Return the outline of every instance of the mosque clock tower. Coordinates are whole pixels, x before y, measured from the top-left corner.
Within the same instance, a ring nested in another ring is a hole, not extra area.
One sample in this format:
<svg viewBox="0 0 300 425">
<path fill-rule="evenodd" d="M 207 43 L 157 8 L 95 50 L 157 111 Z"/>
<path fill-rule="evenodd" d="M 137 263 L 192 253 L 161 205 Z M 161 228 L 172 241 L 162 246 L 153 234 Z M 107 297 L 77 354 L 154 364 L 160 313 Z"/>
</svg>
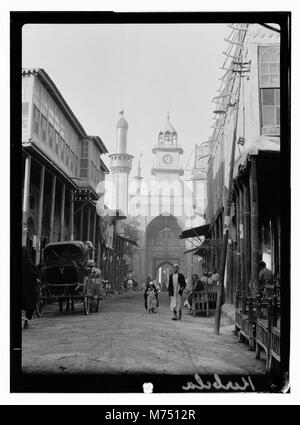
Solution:
<svg viewBox="0 0 300 425">
<path fill-rule="evenodd" d="M 156 180 L 176 180 L 185 173 L 182 167 L 182 158 L 183 150 L 178 144 L 178 138 L 177 131 L 170 122 L 168 113 L 166 125 L 163 130 L 159 132 L 158 137 L 158 143 L 153 147 L 152 151 L 155 155 L 153 166 L 151 171 L 152 175 L 156 176 Z"/>
</svg>

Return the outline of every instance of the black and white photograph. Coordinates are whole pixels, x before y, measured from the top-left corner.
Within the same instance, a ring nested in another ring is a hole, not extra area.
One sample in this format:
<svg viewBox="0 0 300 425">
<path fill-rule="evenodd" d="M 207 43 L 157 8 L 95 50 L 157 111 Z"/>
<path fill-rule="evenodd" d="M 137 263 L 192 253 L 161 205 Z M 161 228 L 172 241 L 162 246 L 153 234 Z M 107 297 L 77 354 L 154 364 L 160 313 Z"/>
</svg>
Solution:
<svg viewBox="0 0 300 425">
<path fill-rule="evenodd" d="M 149 13 L 11 12 L 11 91 L 11 196 L 13 220 L 11 258 L 11 392 L 184 393 L 284 393 L 290 391 L 290 85 L 290 13 Z"/>
</svg>

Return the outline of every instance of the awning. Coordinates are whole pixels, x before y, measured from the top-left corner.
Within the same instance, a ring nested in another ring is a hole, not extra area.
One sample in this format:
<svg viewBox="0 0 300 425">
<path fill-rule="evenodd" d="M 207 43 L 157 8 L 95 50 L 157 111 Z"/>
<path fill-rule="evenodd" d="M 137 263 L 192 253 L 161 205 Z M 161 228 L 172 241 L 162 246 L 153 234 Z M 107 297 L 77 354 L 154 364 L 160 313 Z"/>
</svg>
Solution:
<svg viewBox="0 0 300 425">
<path fill-rule="evenodd" d="M 139 246 L 137 242 L 135 241 L 120 235 L 117 235 L 120 239 L 128 243 L 138 247 Z"/>
<path fill-rule="evenodd" d="M 179 236 L 180 239 L 191 238 L 193 237 L 204 236 L 206 235 L 208 231 L 210 226 L 209 224 L 205 224 L 205 225 L 200 226 L 182 231 L 182 232 Z"/>
<path fill-rule="evenodd" d="M 194 254 L 195 255 L 199 256 L 204 257 L 206 253 L 206 249 L 203 247 L 199 248 L 198 249 Z"/>
<path fill-rule="evenodd" d="M 198 246 L 196 247 L 195 247 L 191 249 L 184 251 L 184 255 L 185 254 L 196 251 L 197 250 L 201 247 Z"/>
</svg>

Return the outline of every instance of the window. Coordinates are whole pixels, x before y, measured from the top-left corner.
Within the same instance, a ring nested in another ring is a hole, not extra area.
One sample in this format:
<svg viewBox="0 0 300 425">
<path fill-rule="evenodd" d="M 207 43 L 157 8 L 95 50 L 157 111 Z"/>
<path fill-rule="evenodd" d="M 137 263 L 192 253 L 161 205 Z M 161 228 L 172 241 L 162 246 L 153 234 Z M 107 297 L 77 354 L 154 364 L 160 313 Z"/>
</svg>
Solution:
<svg viewBox="0 0 300 425">
<path fill-rule="evenodd" d="M 80 177 L 87 177 L 88 165 L 88 159 L 80 159 Z"/>
<path fill-rule="evenodd" d="M 65 149 L 65 142 L 63 138 L 61 136 L 60 139 L 60 146 L 61 156 L 61 160 L 64 161 Z"/>
<path fill-rule="evenodd" d="M 41 137 L 42 141 L 46 142 L 47 140 L 47 120 L 45 116 L 43 115 L 41 115 Z M 49 140 L 49 144 L 50 146 L 50 142 Z"/>
<path fill-rule="evenodd" d="M 94 182 L 94 165 L 92 161 L 90 162 L 91 166 L 90 168 L 91 170 L 91 181 Z"/>
<path fill-rule="evenodd" d="M 54 112 L 55 106 L 53 101 L 49 96 L 48 113 L 48 117 L 49 121 L 53 126 L 54 124 Z"/>
<path fill-rule="evenodd" d="M 76 177 L 78 174 L 78 158 L 75 154 L 75 172 L 74 173 Z"/>
<path fill-rule="evenodd" d="M 70 152 L 70 166 L 71 172 L 73 172 L 74 164 L 74 153 L 71 149 Z"/>
<path fill-rule="evenodd" d="M 37 78 L 34 78 L 34 102 L 37 106 L 39 108 L 41 104 L 41 86 Z"/>
<path fill-rule="evenodd" d="M 28 118 L 29 102 L 23 102 L 22 105 L 22 128 L 25 129 L 27 128 L 28 124 Z"/>
<path fill-rule="evenodd" d="M 55 137 L 55 133 L 53 125 L 52 126 L 49 122 L 48 131 L 48 142 L 50 147 L 53 148 L 54 141 Z"/>
<path fill-rule="evenodd" d="M 41 90 L 41 110 L 42 114 L 47 117 L 48 111 L 48 94 L 46 90 L 42 87 Z"/>
<path fill-rule="evenodd" d="M 259 75 L 260 95 L 261 117 L 262 134 L 276 135 L 280 135 L 280 55 L 279 46 L 261 46 L 259 49 Z"/>
<path fill-rule="evenodd" d="M 66 154 L 65 156 L 67 168 L 69 165 L 69 157 L 70 149 L 68 145 L 66 145 Z"/>
<path fill-rule="evenodd" d="M 55 108 L 55 129 L 60 130 L 61 114 L 60 110 L 59 109 L 57 105 Z"/>
<path fill-rule="evenodd" d="M 60 138 L 60 136 L 58 132 L 56 130 L 55 132 L 55 152 L 58 156 L 59 154 Z M 54 129 L 53 127 L 53 131 L 54 133 Z"/>
<path fill-rule="evenodd" d="M 81 158 L 88 158 L 88 142 L 86 141 L 82 141 L 81 146 Z"/>
<path fill-rule="evenodd" d="M 40 118 L 40 112 L 38 108 L 34 105 L 33 114 L 33 129 L 37 136 L 39 136 L 39 132 Z"/>
</svg>

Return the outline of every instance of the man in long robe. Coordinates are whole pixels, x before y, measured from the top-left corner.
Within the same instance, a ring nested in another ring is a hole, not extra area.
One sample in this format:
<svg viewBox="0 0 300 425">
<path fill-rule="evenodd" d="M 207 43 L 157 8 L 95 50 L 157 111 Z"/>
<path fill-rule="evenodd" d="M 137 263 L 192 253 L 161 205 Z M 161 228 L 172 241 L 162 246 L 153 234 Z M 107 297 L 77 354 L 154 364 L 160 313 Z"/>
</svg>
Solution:
<svg viewBox="0 0 300 425">
<path fill-rule="evenodd" d="M 169 276 L 168 287 L 168 291 L 170 298 L 170 308 L 173 314 L 172 320 L 181 320 L 182 314 L 182 297 L 183 291 L 186 286 L 186 283 L 184 275 L 178 272 L 179 268 L 178 264 L 173 264 L 173 273 Z"/>
</svg>

